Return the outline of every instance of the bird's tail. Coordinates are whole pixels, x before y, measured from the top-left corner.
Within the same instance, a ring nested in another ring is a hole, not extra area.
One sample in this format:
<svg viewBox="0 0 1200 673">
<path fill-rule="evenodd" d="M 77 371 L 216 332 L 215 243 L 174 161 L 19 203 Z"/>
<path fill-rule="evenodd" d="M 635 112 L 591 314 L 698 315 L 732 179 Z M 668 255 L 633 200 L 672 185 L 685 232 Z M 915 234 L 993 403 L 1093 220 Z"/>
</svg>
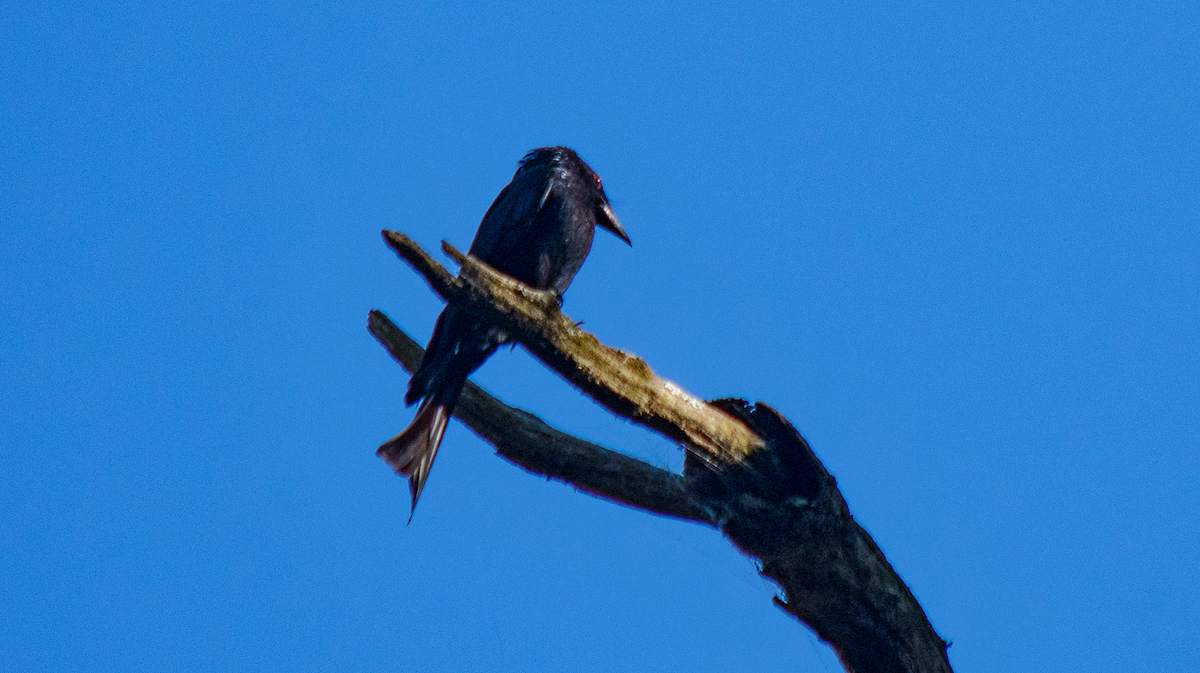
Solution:
<svg viewBox="0 0 1200 673">
<path fill-rule="evenodd" d="M 398 435 L 378 448 L 376 454 L 386 461 L 396 473 L 408 477 L 412 499 L 410 521 L 441 442 L 450 414 L 447 406 L 426 397 L 410 425 Z"/>
</svg>

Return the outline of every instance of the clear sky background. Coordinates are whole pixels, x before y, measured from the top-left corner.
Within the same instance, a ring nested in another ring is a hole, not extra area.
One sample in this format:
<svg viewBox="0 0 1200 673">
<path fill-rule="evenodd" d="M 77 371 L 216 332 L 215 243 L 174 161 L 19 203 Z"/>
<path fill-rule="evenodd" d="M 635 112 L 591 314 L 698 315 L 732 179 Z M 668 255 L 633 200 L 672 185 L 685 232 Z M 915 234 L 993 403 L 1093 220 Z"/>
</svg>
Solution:
<svg viewBox="0 0 1200 673">
<path fill-rule="evenodd" d="M 521 472 L 458 424 L 452 424 L 412 525 L 406 526 L 409 490 L 372 452 L 411 419 L 401 400 L 408 378 L 365 331 L 367 310 L 378 307 L 423 342 L 442 304 L 380 241 L 379 229 L 401 229 L 433 251 L 443 238 L 465 249 L 483 213 L 530 147 L 572 145 L 600 173 L 634 246 L 598 232 L 592 256 L 566 297 L 565 311 L 610 345 L 631 351 L 696 395 L 764 400 L 790 417 L 836 477 L 852 509 L 920 599 L 958 671 L 1200 671 L 1200 6 L 1194 2 L 924 3 L 349 3 L 6 3 L 0 15 L 0 669 L 19 671 L 839 671 L 835 657 L 806 628 L 770 604 L 775 590 L 714 531 L 633 511 Z M 666 467 L 682 464 L 678 448 L 603 411 L 519 349 L 499 352 L 474 378 L 501 399 L 534 410 L 559 427 Z"/>
</svg>

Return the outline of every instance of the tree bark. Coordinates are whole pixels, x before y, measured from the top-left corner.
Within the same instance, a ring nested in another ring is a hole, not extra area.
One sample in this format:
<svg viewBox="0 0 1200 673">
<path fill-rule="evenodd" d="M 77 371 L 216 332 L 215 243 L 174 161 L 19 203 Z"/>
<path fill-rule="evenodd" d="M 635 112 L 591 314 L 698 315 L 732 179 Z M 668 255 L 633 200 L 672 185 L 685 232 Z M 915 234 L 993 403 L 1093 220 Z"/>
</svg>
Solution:
<svg viewBox="0 0 1200 673">
<path fill-rule="evenodd" d="M 765 404 L 728 399 L 704 402 L 654 374 L 642 359 L 603 345 L 560 312 L 556 296 L 530 289 L 443 243 L 443 249 L 463 267 L 455 278 L 403 233 L 384 231 L 384 240 L 419 273 L 443 299 L 497 326 L 567 380 L 610 410 L 680 443 L 687 451 L 681 476 L 555 430 L 530 413 L 505 405 L 469 382 L 454 413 L 509 460 L 534 473 L 566 482 L 581 490 L 634 508 L 717 527 L 741 550 L 761 560 L 762 574 L 778 583 L 786 596 L 776 604 L 809 626 L 834 648 L 847 671 L 854 673 L 950 672 L 945 643 L 935 632 L 918 603 L 867 532 L 855 522 L 833 479 L 803 438 L 782 416 Z M 419 365 L 423 350 L 381 313 L 370 312 L 368 329 L 410 373 Z"/>
</svg>

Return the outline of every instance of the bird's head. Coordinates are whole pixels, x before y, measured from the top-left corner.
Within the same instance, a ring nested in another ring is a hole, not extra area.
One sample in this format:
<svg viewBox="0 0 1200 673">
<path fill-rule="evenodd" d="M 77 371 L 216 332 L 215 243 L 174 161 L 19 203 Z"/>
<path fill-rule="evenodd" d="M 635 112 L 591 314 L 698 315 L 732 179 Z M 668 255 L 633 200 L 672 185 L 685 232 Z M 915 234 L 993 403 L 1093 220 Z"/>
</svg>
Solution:
<svg viewBox="0 0 1200 673">
<path fill-rule="evenodd" d="M 612 208 L 605 193 L 600 177 L 570 148 L 558 146 L 533 149 L 520 162 L 520 170 L 543 164 L 549 165 L 557 178 L 563 183 L 569 184 L 576 189 L 576 194 L 586 194 L 587 200 L 593 204 L 595 224 L 607 230 L 629 245 L 631 241 Z M 549 194 L 554 182 L 552 181 L 543 197 L 543 202 Z"/>
</svg>

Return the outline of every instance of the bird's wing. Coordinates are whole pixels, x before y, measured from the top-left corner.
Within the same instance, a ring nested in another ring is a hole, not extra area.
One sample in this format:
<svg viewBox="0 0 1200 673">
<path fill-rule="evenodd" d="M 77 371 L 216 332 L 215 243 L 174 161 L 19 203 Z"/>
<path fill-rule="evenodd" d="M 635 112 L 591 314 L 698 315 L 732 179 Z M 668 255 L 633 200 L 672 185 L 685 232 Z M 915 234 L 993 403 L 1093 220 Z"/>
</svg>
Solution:
<svg viewBox="0 0 1200 673">
<path fill-rule="evenodd" d="M 469 252 L 482 260 L 495 260 L 507 254 L 507 248 L 523 238 L 528 231 L 538 213 L 548 200 L 554 187 L 552 166 L 542 164 L 535 166 L 527 165 L 518 170 L 513 179 L 498 195 L 481 222 Z"/>
</svg>

